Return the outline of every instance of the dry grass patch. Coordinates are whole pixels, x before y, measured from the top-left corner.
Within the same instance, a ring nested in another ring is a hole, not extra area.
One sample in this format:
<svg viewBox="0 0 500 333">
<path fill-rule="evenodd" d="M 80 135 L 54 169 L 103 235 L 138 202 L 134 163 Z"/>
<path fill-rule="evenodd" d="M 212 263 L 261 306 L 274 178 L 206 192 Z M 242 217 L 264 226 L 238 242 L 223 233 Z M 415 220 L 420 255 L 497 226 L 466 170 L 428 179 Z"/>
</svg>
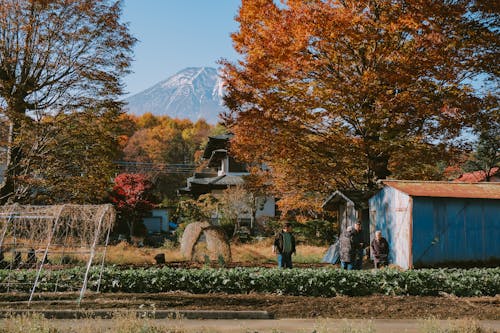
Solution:
<svg viewBox="0 0 500 333">
<path fill-rule="evenodd" d="M 305 245 L 298 245 L 297 248 L 297 253 L 294 259 L 295 262 L 302 263 L 319 263 L 322 259 L 327 251 L 328 247 L 315 246 Z"/>
<path fill-rule="evenodd" d="M 0 320 L 0 333 L 93 333 L 97 332 L 124 333 L 181 333 L 188 332 L 182 326 L 181 321 L 177 324 L 176 320 L 172 328 L 166 328 L 155 320 L 145 317 L 138 317 L 135 312 L 128 312 L 124 313 L 115 313 L 111 319 L 97 320 L 93 318 L 72 320 L 68 323 L 61 321 L 47 319 L 39 314 L 35 314 L 15 316 L 6 319 Z"/>
<path fill-rule="evenodd" d="M 267 238 L 260 241 L 250 243 L 234 244 L 231 247 L 234 260 L 238 262 L 248 262 L 263 263 L 276 261 L 276 255 L 272 252 L 273 240 L 272 238 Z M 304 245 L 297 245 L 297 252 L 293 259 L 294 262 L 303 263 L 319 263 L 323 257 L 327 249 L 327 247 Z"/>
<path fill-rule="evenodd" d="M 424 320 L 422 324 L 422 332 L 429 333 L 494 333 L 494 330 L 482 327 L 478 321 L 473 318 L 468 319 L 454 320 L 446 321 L 442 322 L 433 318 L 429 318 L 431 319 Z"/>
<path fill-rule="evenodd" d="M 161 248 L 137 247 L 126 242 L 121 242 L 116 245 L 110 246 L 109 245 L 106 253 L 106 258 L 105 262 L 108 264 L 125 265 L 129 264 L 132 265 L 144 265 L 155 264 L 154 256 L 160 253 L 164 253 L 167 262 L 180 261 L 184 260 L 178 248 Z"/>
<path fill-rule="evenodd" d="M 138 316 L 135 311 L 121 313 L 115 313 L 111 319 L 99 319 L 89 318 L 64 321 L 47 319 L 39 314 L 16 316 L 0 320 L 0 333 L 93 333 L 97 332 L 130 333 L 176 333 L 193 332 L 192 328 L 187 328 L 182 319 L 155 320 L 147 317 Z M 492 329 L 484 328 L 476 320 L 453 320 L 441 321 L 433 319 L 424 320 L 417 332 L 426 333 L 489 333 L 496 332 Z M 351 322 L 347 320 L 337 322 L 335 326 L 325 319 L 320 319 L 310 325 L 313 326 L 300 332 L 331 333 L 335 332 L 350 333 L 370 333 L 383 332 L 384 330 L 378 329 L 376 324 L 371 320 Z M 278 333 L 283 331 L 270 327 L 259 331 L 246 329 L 243 321 L 237 332 L 247 333 L 252 332 L 256 333 L 269 331 Z M 216 328 L 204 327 L 196 329 L 196 332 L 204 333 L 221 332 Z"/>
<path fill-rule="evenodd" d="M 275 260 L 275 256 L 272 252 L 272 247 L 273 241 L 270 237 L 260 241 L 248 243 L 231 244 L 231 250 L 234 261 L 239 262 L 246 262 L 263 263 L 273 261 Z"/>
<path fill-rule="evenodd" d="M 161 248 L 137 247 L 126 242 L 122 242 L 116 245 L 108 246 L 106 254 L 106 263 L 120 265 L 148 265 L 155 264 L 154 256 L 160 253 L 164 253 L 166 262 L 172 262 L 187 261 L 182 255 L 179 247 L 166 246 Z M 272 252 L 273 238 L 267 238 L 256 242 L 246 243 L 231 244 L 231 250 L 232 260 L 236 262 L 248 262 L 257 264 L 275 262 L 277 257 Z M 327 248 L 323 247 L 304 245 L 297 245 L 297 254 L 294 258 L 294 262 L 301 263 L 316 263 L 320 262 Z M 206 243 L 201 243 L 196 246 L 196 249 L 206 247 Z M 196 259 L 203 261 L 202 257 Z M 204 252 L 196 250 L 195 252 Z"/>
</svg>

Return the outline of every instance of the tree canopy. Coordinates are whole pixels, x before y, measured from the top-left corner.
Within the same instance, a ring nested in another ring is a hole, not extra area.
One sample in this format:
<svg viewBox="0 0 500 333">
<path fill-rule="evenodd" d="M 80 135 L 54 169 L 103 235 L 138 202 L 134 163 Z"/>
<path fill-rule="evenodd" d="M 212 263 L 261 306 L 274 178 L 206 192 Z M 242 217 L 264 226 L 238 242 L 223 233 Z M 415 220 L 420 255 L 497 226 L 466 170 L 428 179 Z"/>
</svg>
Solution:
<svg viewBox="0 0 500 333">
<path fill-rule="evenodd" d="M 207 123 L 203 120 L 199 120 L 193 123 L 189 120 L 174 119 L 167 116 L 154 116 L 150 112 L 138 117 L 130 117 L 135 124 L 135 129 L 127 139 L 123 149 L 125 160 L 158 164 L 194 163 L 194 157 L 195 153 L 206 140 L 209 134 L 212 130 L 212 126 Z"/>
<path fill-rule="evenodd" d="M 153 193 L 152 191 L 153 185 L 148 176 L 143 174 L 135 174 L 121 173 L 115 179 L 115 183 L 111 197 L 112 200 L 116 206 L 118 213 L 116 230 L 123 232 L 125 228 L 129 235 L 141 235 L 144 231 L 144 226 L 141 219 L 146 216 L 147 212 L 155 206 L 153 202 Z"/>
<path fill-rule="evenodd" d="M 52 117 L 45 117 L 42 122 L 34 122 L 29 130 L 23 127 L 21 145 L 23 159 L 22 166 L 27 172 L 17 179 L 17 189 L 18 197 L 26 197 L 25 202 L 33 204 L 66 203 L 100 203 L 108 201 L 109 191 L 112 185 L 112 180 L 116 174 L 115 162 L 120 154 L 118 139 L 120 132 L 119 121 L 116 110 L 97 113 L 94 109 L 80 112 L 59 115 Z"/>
<path fill-rule="evenodd" d="M 469 172 L 474 171 L 483 171 L 485 176 L 485 181 L 490 181 L 490 179 L 494 174 L 498 172 L 498 168 L 500 168 L 500 123 L 496 126 L 485 129 L 479 134 L 479 136 L 475 151 L 470 154 L 469 158 L 464 165 L 465 170 Z"/>
<path fill-rule="evenodd" d="M 337 188 L 375 189 L 377 180 L 389 177 L 412 179 L 436 179 L 440 177 L 436 162 L 449 159 L 464 129 L 472 128 L 482 109 L 484 95 L 478 94 L 471 82 L 479 77 L 491 87 L 490 98 L 498 88 L 499 59 L 498 7 L 489 1 L 373 0 L 287 0 L 278 4 L 272 0 L 243 0 L 237 19 L 241 27 L 232 36 L 235 48 L 242 58 L 236 63 L 222 60 L 227 88 L 226 104 L 230 110 L 225 116 L 226 125 L 235 135 L 231 143 L 231 150 L 240 160 L 264 162 L 272 168 L 274 185 L 283 198 L 305 197 L 314 190 L 325 193 Z"/>
<path fill-rule="evenodd" d="M 120 1 L 104 0 L 0 0 L 0 112 L 7 120 L 10 128 L 9 137 L 8 166 L 1 194 L 4 201 L 8 198 L 15 200 L 20 199 L 16 186 L 16 181 L 26 170 L 22 169 L 22 153 L 19 140 L 23 127 L 36 120 L 40 120 L 46 114 L 54 115 L 60 113 L 94 109 L 100 113 L 102 109 L 115 110 L 120 108 L 119 98 L 122 93 L 121 78 L 128 70 L 131 59 L 131 49 L 135 40 L 129 33 L 126 25 L 120 22 L 121 6 Z"/>
<path fill-rule="evenodd" d="M 208 136 L 215 129 L 203 120 L 199 120 L 193 123 L 189 120 L 174 119 L 167 116 L 155 116 L 149 113 L 139 116 L 126 116 L 134 128 L 128 134 L 122 137 L 123 153 L 122 159 L 129 162 L 138 162 L 149 167 L 148 173 L 154 181 L 157 196 L 174 202 L 177 198 L 177 190 L 185 185 L 187 177 L 191 175 L 193 165 L 197 162 L 202 153 L 201 146 L 207 142 Z M 166 165 L 179 165 L 178 171 L 168 171 Z"/>
</svg>

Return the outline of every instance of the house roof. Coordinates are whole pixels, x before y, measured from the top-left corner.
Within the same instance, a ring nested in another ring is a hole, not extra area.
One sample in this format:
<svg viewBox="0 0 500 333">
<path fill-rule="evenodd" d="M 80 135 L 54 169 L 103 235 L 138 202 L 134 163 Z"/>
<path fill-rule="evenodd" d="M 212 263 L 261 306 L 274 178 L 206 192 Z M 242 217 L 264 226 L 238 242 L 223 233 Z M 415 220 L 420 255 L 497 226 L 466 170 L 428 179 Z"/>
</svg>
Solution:
<svg viewBox="0 0 500 333">
<path fill-rule="evenodd" d="M 214 189 L 226 189 L 232 186 L 243 184 L 243 176 L 227 175 L 222 175 L 222 176 L 199 178 L 192 177 L 188 178 L 188 186 L 180 189 L 177 191 L 182 194 L 199 195 L 209 192 Z"/>
<path fill-rule="evenodd" d="M 475 183 L 456 182 L 424 181 L 384 180 L 381 182 L 387 186 L 394 188 L 410 195 L 410 196 L 427 197 L 468 198 L 495 199 L 500 199 L 500 183 L 487 182 Z"/>
<path fill-rule="evenodd" d="M 480 171 L 476 171 L 463 174 L 453 181 L 460 182 L 482 182 L 486 180 L 486 172 L 483 170 L 478 170 Z M 490 176 L 496 176 L 496 175 L 500 176 L 500 168 L 498 167 L 493 167 L 490 172 Z"/>
<path fill-rule="evenodd" d="M 354 205 L 353 201 L 343 194 L 341 191 L 338 190 L 333 193 L 323 202 L 322 207 L 323 209 L 327 209 L 332 207 L 336 207 L 339 203 L 345 203 Z"/>
<path fill-rule="evenodd" d="M 327 197 L 323 203 L 322 208 L 326 210 L 336 209 L 340 203 L 350 204 L 354 204 L 355 207 L 362 209 L 368 207 L 368 199 L 375 193 L 371 192 L 351 189 L 343 189 L 341 190 L 337 190 Z"/>
<path fill-rule="evenodd" d="M 222 149 L 226 149 L 228 145 L 229 141 L 234 135 L 229 133 L 230 134 L 226 134 L 214 136 L 209 136 L 209 139 L 203 153 L 203 158 L 208 160 L 211 156 L 213 151 L 215 150 Z"/>
<path fill-rule="evenodd" d="M 243 180 L 242 176 L 228 175 L 223 175 L 219 176 L 206 178 L 196 178 L 192 177 L 188 178 L 188 181 L 190 185 L 196 184 L 201 185 L 236 185 L 243 184 Z"/>
<path fill-rule="evenodd" d="M 220 161 L 227 157 L 227 150 L 225 149 L 215 149 L 217 150 L 213 150 L 209 160 L 208 165 L 210 167 L 216 167 L 220 165 Z"/>
<path fill-rule="evenodd" d="M 216 177 L 218 178 L 209 183 L 211 184 L 218 185 L 225 185 L 229 186 L 236 185 L 240 185 L 244 183 L 242 176 L 226 175 L 218 177 Z"/>
</svg>

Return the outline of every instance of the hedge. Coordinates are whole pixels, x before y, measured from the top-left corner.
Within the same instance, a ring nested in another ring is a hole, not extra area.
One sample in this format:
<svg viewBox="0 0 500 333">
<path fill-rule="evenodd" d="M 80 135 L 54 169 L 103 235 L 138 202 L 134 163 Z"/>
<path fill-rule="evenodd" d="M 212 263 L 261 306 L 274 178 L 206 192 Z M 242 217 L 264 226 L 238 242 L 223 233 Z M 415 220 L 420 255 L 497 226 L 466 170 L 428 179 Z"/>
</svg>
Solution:
<svg viewBox="0 0 500 333">
<path fill-rule="evenodd" d="M 205 269 L 178 269 L 165 267 L 159 268 L 123 269 L 111 266 L 103 269 L 100 287 L 100 292 L 118 292 L 151 293 L 174 291 L 184 291 L 192 293 L 218 293 L 243 294 L 252 292 L 261 293 L 331 297 L 339 295 L 354 296 L 361 296 L 378 294 L 395 295 L 439 296 L 444 293 L 459 296 L 493 296 L 500 293 L 500 268 L 454 269 L 426 269 L 402 271 L 388 269 L 378 270 L 349 271 L 327 268 L 290 269 L 286 270 L 261 268 Z M 58 291 L 80 290 L 82 284 L 84 268 L 73 268 L 60 270 L 43 270 L 36 291 L 54 291 L 57 286 Z M 30 292 L 36 275 L 36 270 L 0 270 L 0 292 L 13 291 Z M 92 268 L 88 284 L 88 290 L 96 290 L 100 273 L 99 268 Z"/>
</svg>

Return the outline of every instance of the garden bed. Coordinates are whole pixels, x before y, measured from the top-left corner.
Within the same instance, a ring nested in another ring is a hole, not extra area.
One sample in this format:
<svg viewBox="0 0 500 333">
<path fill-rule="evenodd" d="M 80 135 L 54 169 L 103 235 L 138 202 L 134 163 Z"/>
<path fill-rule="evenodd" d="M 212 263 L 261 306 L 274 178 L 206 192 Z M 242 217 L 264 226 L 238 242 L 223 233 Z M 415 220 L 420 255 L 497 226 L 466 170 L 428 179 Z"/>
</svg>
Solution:
<svg viewBox="0 0 500 333">
<path fill-rule="evenodd" d="M 277 318 L 381 318 L 404 319 L 425 319 L 429 318 L 444 319 L 473 318 L 477 319 L 500 320 L 500 297 L 456 297 L 445 295 L 439 297 L 403 296 L 386 296 L 382 295 L 351 297 L 334 297 L 330 298 L 320 297 L 292 296 L 265 294 L 232 295 L 228 294 L 191 294 L 182 292 L 148 294 L 140 293 L 89 293 L 79 307 L 76 301 L 78 294 L 74 293 L 47 293 L 37 294 L 29 309 L 35 310 L 46 309 L 56 310 L 61 309 L 69 310 L 106 309 L 117 311 L 125 309 L 151 311 L 162 309 L 191 310 L 254 310 L 267 311 Z M 2 310 L 26 309 L 28 294 L 0 294 L 0 306 Z"/>
<path fill-rule="evenodd" d="M 89 291 L 143 293 L 155 293 L 175 291 L 182 291 L 198 294 L 213 293 L 246 294 L 250 293 L 329 297 L 340 296 L 362 296 L 379 295 L 402 296 L 438 296 L 444 294 L 464 297 L 481 296 L 495 296 L 500 294 L 500 268 L 466 269 L 429 269 L 401 271 L 391 269 L 375 270 L 348 271 L 331 268 L 309 268 L 285 270 L 277 269 L 240 267 L 236 268 L 224 268 L 180 269 L 168 267 L 156 268 L 132 268 L 126 269 L 110 266 L 101 270 L 97 267 L 93 268 L 90 273 L 87 287 Z M 72 291 L 81 289 L 85 270 L 82 266 L 73 268 L 57 270 L 44 270 L 38 279 L 37 292 L 64 291 Z M 0 292 L 29 292 L 32 288 L 37 272 L 33 269 L 16 270 L 0 270 Z"/>
</svg>

